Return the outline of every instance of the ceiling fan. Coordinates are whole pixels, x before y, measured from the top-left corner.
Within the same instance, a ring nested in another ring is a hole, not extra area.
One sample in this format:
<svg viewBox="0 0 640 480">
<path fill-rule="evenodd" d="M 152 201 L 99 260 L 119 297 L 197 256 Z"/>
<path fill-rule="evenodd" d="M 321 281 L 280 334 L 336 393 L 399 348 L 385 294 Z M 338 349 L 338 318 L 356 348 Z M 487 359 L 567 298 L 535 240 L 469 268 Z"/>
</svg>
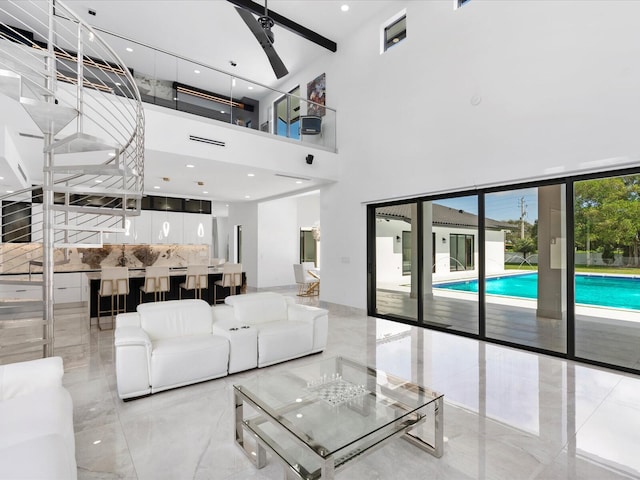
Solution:
<svg viewBox="0 0 640 480">
<path fill-rule="evenodd" d="M 287 69 L 275 50 L 273 46 L 274 40 L 274 35 L 271 29 L 275 24 L 274 20 L 268 15 L 267 0 L 265 0 L 265 11 L 263 16 L 261 16 L 256 20 L 252 14 L 246 9 L 239 7 L 235 7 L 237 12 L 249 28 L 260 44 L 266 54 L 276 76 L 279 79 L 283 77 L 289 73 Z"/>
</svg>

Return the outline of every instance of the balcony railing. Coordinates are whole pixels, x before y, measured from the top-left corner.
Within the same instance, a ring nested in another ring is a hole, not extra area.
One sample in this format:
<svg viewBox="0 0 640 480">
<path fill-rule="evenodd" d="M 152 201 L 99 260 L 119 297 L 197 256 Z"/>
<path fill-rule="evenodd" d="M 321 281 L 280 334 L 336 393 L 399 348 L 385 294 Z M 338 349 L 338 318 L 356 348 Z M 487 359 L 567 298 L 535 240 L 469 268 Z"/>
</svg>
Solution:
<svg viewBox="0 0 640 480">
<path fill-rule="evenodd" d="M 182 111 L 272 135 L 335 151 L 337 147 L 336 140 L 336 110 L 325 105 L 311 101 L 299 95 L 280 91 L 250 80 L 167 51 L 162 50 L 110 32 L 98 29 L 116 51 L 126 52 L 127 48 L 135 48 L 135 56 L 127 62 L 144 102 Z M 306 95 L 306 85 L 302 85 L 300 94 Z"/>
</svg>

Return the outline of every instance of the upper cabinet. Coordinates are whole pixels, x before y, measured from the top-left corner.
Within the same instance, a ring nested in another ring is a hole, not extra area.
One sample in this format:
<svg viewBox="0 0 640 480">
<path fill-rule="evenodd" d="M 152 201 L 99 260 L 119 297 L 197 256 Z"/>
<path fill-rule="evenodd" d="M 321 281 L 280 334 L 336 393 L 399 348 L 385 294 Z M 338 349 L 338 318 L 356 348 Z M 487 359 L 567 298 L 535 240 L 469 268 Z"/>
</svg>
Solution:
<svg viewBox="0 0 640 480">
<path fill-rule="evenodd" d="M 210 244 L 212 240 L 212 219 L 211 215 L 185 213 L 183 221 L 183 244 Z"/>
</svg>

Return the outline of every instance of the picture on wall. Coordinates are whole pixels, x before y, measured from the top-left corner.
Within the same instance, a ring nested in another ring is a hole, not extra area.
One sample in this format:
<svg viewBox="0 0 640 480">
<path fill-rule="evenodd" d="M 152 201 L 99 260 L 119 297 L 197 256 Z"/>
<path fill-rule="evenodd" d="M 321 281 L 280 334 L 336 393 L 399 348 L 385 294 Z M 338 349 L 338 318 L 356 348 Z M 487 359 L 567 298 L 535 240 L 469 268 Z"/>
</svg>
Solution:
<svg viewBox="0 0 640 480">
<path fill-rule="evenodd" d="M 308 100 L 316 104 L 308 104 L 307 115 L 311 115 L 324 116 L 326 112 L 324 105 L 326 105 L 325 101 L 326 87 L 326 74 L 323 73 L 307 84 L 307 96 Z"/>
</svg>

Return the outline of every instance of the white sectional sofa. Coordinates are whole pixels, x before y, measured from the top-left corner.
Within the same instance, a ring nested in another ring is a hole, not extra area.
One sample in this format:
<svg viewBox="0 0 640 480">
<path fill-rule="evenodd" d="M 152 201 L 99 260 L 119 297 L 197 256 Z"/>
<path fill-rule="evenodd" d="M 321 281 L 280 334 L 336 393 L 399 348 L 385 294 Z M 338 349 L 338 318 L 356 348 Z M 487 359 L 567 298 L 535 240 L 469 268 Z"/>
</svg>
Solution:
<svg viewBox="0 0 640 480">
<path fill-rule="evenodd" d="M 274 293 L 266 292 L 252 294 L 229 296 L 225 298 L 225 305 L 213 309 L 213 318 L 214 332 L 229 338 L 231 350 L 229 373 L 246 369 L 241 360 L 246 357 L 245 349 L 234 349 L 234 337 L 244 330 L 250 330 L 256 338 L 257 348 L 254 352 L 256 357 L 250 368 L 267 366 L 314 353 L 321 352 L 326 346 L 328 330 L 328 312 L 324 309 L 297 304 L 294 299 Z"/>
<path fill-rule="evenodd" d="M 258 293 L 228 297 L 227 305 L 211 306 L 201 300 L 183 300 L 142 304 L 137 307 L 137 312 L 117 315 L 115 335 L 117 385 L 120 398 L 125 400 L 258 367 L 262 367 L 320 351 L 326 347 L 328 323 L 327 310 L 295 304 L 292 299 L 273 293 Z"/>
<path fill-rule="evenodd" d="M 77 479 L 77 469 L 75 457 L 75 442 L 73 424 L 73 405 L 70 393 L 62 386 L 63 364 L 61 357 L 52 357 L 43 359 L 0 366 L 0 479 L 57 479 Z"/>
</svg>

